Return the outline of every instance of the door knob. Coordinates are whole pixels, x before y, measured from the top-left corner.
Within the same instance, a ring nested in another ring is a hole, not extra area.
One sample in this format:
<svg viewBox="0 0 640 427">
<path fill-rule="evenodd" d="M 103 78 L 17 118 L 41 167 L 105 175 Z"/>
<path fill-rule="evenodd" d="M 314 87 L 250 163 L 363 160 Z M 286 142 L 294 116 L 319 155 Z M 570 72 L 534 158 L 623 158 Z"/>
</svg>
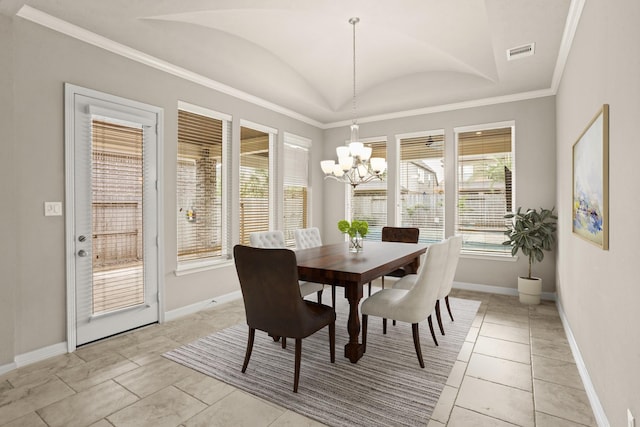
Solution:
<svg viewBox="0 0 640 427">
<path fill-rule="evenodd" d="M 89 254 L 84 250 L 79 250 L 77 254 L 80 257 L 85 257 Z"/>
</svg>

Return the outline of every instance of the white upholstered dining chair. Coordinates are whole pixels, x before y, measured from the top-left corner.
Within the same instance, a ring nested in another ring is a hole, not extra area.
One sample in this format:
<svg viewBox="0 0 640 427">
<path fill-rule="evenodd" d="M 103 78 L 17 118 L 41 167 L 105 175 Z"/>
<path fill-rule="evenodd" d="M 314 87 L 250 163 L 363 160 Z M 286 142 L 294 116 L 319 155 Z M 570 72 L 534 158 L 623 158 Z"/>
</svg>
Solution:
<svg viewBox="0 0 640 427">
<path fill-rule="evenodd" d="M 311 227 L 307 228 L 298 229 L 294 230 L 294 236 L 297 249 L 304 249 L 322 246 L 322 241 L 318 227 Z M 335 302 L 336 298 L 335 291 L 335 286 L 331 286 L 332 305 L 335 310 Z"/>
<path fill-rule="evenodd" d="M 440 287 L 445 275 L 450 241 L 446 240 L 442 242 L 430 245 L 425 254 L 421 256 L 421 267 L 414 279 L 409 275 L 400 279 L 397 283 L 401 285 L 406 279 L 412 283 L 408 290 L 399 286 L 389 289 L 383 289 L 364 300 L 361 306 L 363 343 L 364 349 L 366 351 L 367 330 L 368 316 L 375 316 L 383 318 L 383 334 L 386 330 L 386 320 L 391 319 L 411 324 L 415 350 L 420 366 L 425 368 L 420 345 L 418 324 L 427 319 L 434 344 L 438 345 L 433 328 L 431 317 Z"/>
<path fill-rule="evenodd" d="M 252 247 L 263 248 L 285 248 L 286 246 L 283 232 L 279 230 L 273 230 L 275 231 L 259 232 L 250 233 L 250 243 Z M 317 293 L 318 303 L 322 303 L 322 294 L 324 286 L 318 283 L 302 281 L 299 281 L 300 287 L 300 291 L 302 298 L 315 292 Z"/>
<path fill-rule="evenodd" d="M 294 235 L 297 248 L 302 249 L 317 247 L 322 245 L 322 241 L 318 227 L 311 227 L 307 228 L 298 229 L 294 230 Z"/>
<path fill-rule="evenodd" d="M 448 296 L 451 291 L 454 278 L 458 263 L 463 241 L 462 236 L 452 236 L 447 239 L 449 246 L 445 272 L 442 282 L 439 289 L 435 306 L 436 317 L 441 334 L 445 336 L 442 320 L 440 306 L 440 300 L 444 299 L 451 320 L 454 321 L 449 302 Z M 397 282 L 393 288 L 405 289 L 409 289 L 413 286 L 417 279 L 417 274 L 413 274 L 405 276 L 405 280 Z"/>
</svg>

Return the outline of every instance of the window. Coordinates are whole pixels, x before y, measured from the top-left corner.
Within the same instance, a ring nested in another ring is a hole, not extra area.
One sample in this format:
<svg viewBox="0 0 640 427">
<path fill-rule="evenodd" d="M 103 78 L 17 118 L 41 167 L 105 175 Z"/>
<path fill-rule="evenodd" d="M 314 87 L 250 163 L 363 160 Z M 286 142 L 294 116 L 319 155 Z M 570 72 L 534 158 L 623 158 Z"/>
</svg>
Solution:
<svg viewBox="0 0 640 427">
<path fill-rule="evenodd" d="M 351 219 L 366 220 L 369 226 L 369 231 L 368 238 L 372 240 L 380 240 L 382 227 L 387 226 L 387 182 L 386 178 L 382 180 L 375 179 L 367 183 L 358 185 L 352 193 L 352 197 L 350 205 Z M 372 148 L 371 158 L 376 157 L 387 158 L 386 141 L 378 141 L 366 142 L 363 144 Z"/>
<path fill-rule="evenodd" d="M 311 145 L 310 140 L 285 133 L 284 138 L 284 182 L 283 186 L 284 208 L 284 227 L 285 241 L 288 246 L 295 246 L 294 230 L 308 227 L 308 219 L 309 181 L 308 177 L 309 161 L 309 149 Z"/>
<path fill-rule="evenodd" d="M 270 230 L 270 214 L 273 210 L 271 205 L 270 176 L 271 165 L 270 154 L 274 132 L 259 125 L 246 125 L 241 126 L 240 147 L 240 168 L 239 172 L 240 194 L 239 220 L 240 232 L 240 244 L 248 245 L 250 233 Z"/>
<path fill-rule="evenodd" d="M 400 159 L 399 176 L 400 202 L 400 219 L 402 227 L 416 227 L 420 229 L 420 242 L 427 243 L 437 242 L 444 239 L 444 198 L 445 194 L 444 175 L 444 135 L 442 131 L 436 133 L 424 133 L 399 136 Z"/>
<path fill-rule="evenodd" d="M 229 144 L 230 117 L 180 102 L 178 113 L 177 206 L 178 264 L 188 261 L 225 259 L 229 257 L 227 221 L 226 185 L 223 179 L 223 174 L 228 157 L 226 151 Z"/>
<path fill-rule="evenodd" d="M 513 193 L 512 189 L 513 161 L 513 141 L 514 127 L 512 123 L 476 128 L 456 129 L 457 145 L 457 201 L 456 234 L 462 234 L 464 239 L 463 250 L 472 252 L 488 254 L 502 254 L 508 252 L 508 247 L 502 245 L 506 223 L 504 215 L 512 209 Z"/>
</svg>

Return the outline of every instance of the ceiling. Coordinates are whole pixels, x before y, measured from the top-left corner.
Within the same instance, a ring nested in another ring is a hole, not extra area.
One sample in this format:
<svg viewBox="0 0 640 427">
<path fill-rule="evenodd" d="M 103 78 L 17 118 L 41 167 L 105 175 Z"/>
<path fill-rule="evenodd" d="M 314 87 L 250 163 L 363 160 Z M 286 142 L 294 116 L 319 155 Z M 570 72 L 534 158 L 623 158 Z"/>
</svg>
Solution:
<svg viewBox="0 0 640 427">
<path fill-rule="evenodd" d="M 62 28 L 79 27 L 93 34 L 147 55 L 179 69 L 194 80 L 225 88 L 227 92 L 263 104 L 323 127 L 341 124 L 354 118 L 381 118 L 440 108 L 549 95 L 555 93 L 571 38 L 577 19 L 572 0 L 322 0 L 306 1 L 280 0 L 55 0 L 0 0 L 0 12 L 38 21 L 32 16 L 51 16 Z M 356 75 L 357 101 L 355 113 L 353 107 L 353 68 L 352 25 L 347 21 L 354 16 L 361 18 L 356 27 Z M 535 55 L 508 61 L 506 50 L 535 42 Z"/>
</svg>

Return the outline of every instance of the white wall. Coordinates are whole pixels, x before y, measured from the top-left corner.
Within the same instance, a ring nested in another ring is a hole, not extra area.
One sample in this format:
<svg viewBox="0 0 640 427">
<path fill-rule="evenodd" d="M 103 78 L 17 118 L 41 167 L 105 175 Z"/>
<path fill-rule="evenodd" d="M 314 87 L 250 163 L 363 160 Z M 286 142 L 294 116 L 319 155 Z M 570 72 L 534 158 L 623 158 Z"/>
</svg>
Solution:
<svg viewBox="0 0 640 427">
<path fill-rule="evenodd" d="M 0 246 L 0 366 L 6 365 L 13 362 L 15 335 L 15 326 L 14 301 L 17 278 L 16 261 L 16 246 L 17 242 L 16 225 L 21 219 L 15 203 L 16 197 L 16 168 L 14 158 L 13 111 L 13 95 L 12 38 L 10 19 L 0 14 L 0 154 L 0 226 L 0 236 L 2 236 Z"/>
<path fill-rule="evenodd" d="M 630 407 L 636 418 L 636 426 L 640 421 L 640 281 L 636 267 L 638 262 L 638 228 L 636 215 L 640 210 L 640 184 L 638 161 L 640 157 L 640 143 L 637 130 L 640 116 L 640 24 L 640 3 L 636 0 L 590 0 L 586 2 L 557 97 L 557 149 L 559 226 L 559 250 L 557 256 L 557 284 L 560 303 L 564 309 L 594 387 L 611 426 L 626 426 L 626 409 Z M 610 232 L 609 251 L 604 251 L 573 235 L 571 226 L 572 186 L 572 146 L 594 115 L 606 103 L 610 105 L 610 172 L 609 176 L 610 200 Z"/>
<path fill-rule="evenodd" d="M 161 72 L 18 18 L 8 19 L 0 16 L 0 93 L 2 101 L 0 119 L 0 129 L 3 147 L 0 158 L 2 209 L 0 256 L 2 271 L 0 293 L 0 366 L 10 364 L 15 356 L 66 341 L 66 303 L 64 217 L 43 217 L 43 201 L 64 201 L 64 82 L 70 83 L 161 107 L 165 111 L 164 140 L 164 163 L 161 177 L 164 188 L 165 247 L 164 272 L 167 311 L 239 290 L 234 266 L 177 277 L 174 273 L 176 266 L 176 208 L 175 185 L 177 142 L 177 101 L 181 100 L 232 115 L 234 120 L 233 144 L 239 143 L 238 120 L 244 119 L 309 138 L 314 142 L 311 154 L 313 169 L 313 217 L 321 218 L 322 179 L 319 166 L 322 132 L 317 128 Z M 10 52 L 14 54 L 12 67 Z M 12 86 L 15 95 L 11 101 Z"/>
<path fill-rule="evenodd" d="M 387 137 L 388 164 L 397 163 L 397 154 L 394 150 L 395 134 L 441 129 L 445 130 L 445 184 L 446 210 L 445 235 L 452 235 L 454 228 L 453 217 L 455 209 L 454 164 L 455 153 L 453 144 L 455 127 L 501 122 L 511 120 L 515 121 L 516 134 L 515 181 L 516 206 L 552 208 L 555 204 L 556 163 L 555 158 L 555 97 L 545 97 L 531 100 L 507 103 L 369 123 L 360 123 L 360 138 Z M 517 288 L 517 276 L 527 274 L 527 258 L 520 256 L 517 262 L 491 259 L 476 259 L 461 257 L 455 280 L 468 283 L 491 285 L 508 288 Z M 324 239 L 329 242 L 337 242 L 342 238 L 335 224 L 345 216 L 343 206 L 345 186 L 334 181 L 329 181 L 325 184 Z M 553 253 L 547 253 L 543 262 L 534 266 L 534 274 L 543 279 L 543 289 L 546 293 L 555 291 L 555 265 Z M 349 127 L 345 126 L 325 131 L 324 158 L 336 159 L 335 147 L 343 144 L 349 137 Z M 395 187 L 394 169 L 390 168 L 388 184 L 390 189 Z M 393 224 L 391 201 L 387 209 L 389 223 Z"/>
</svg>

